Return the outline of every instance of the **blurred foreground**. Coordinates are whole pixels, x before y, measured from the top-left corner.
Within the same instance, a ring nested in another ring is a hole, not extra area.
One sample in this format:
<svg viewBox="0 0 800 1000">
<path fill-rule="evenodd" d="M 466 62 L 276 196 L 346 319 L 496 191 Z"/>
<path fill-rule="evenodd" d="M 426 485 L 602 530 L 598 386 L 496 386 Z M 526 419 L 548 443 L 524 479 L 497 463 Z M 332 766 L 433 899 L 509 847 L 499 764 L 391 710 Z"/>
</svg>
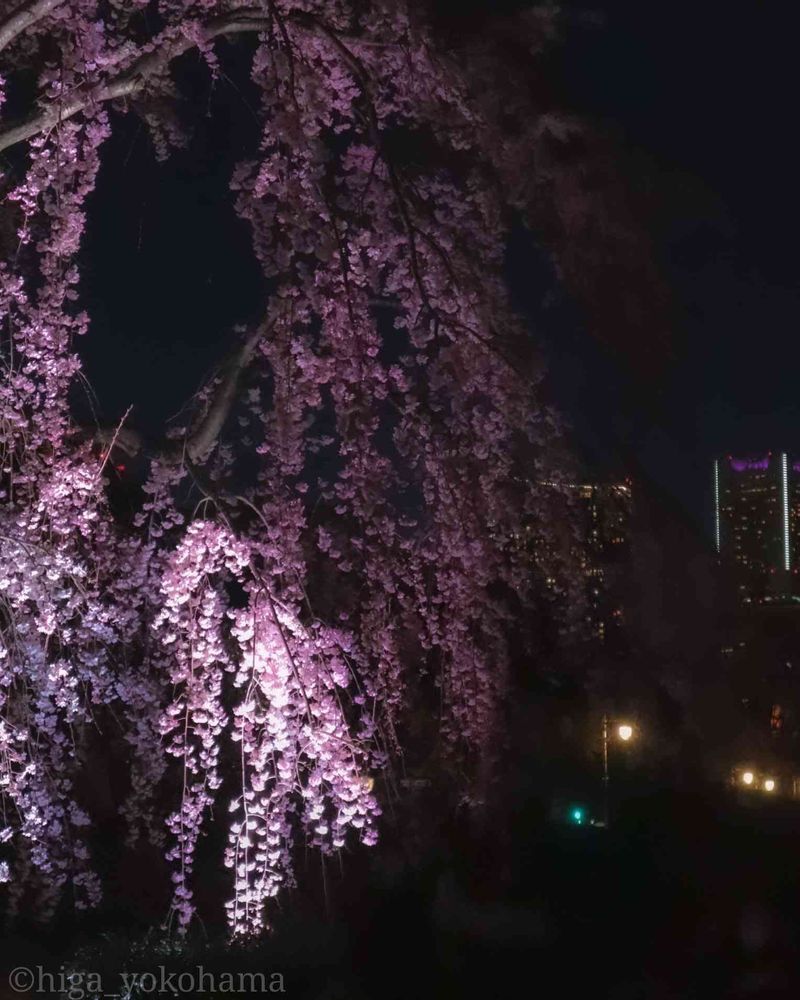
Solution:
<svg viewBox="0 0 800 1000">
<path fill-rule="evenodd" d="M 378 850 L 352 857 L 343 874 L 328 867 L 324 894 L 309 888 L 287 897 L 268 940 L 243 951 L 227 952 L 214 936 L 197 938 L 183 955 L 161 949 L 125 907 L 105 915 L 105 924 L 77 932 L 66 923 L 45 936 L 28 929 L 4 938 L 3 970 L 26 964 L 55 972 L 62 966 L 101 973 L 107 996 L 122 970 L 154 968 L 281 972 L 287 996 L 333 1000 L 388 1000 L 414 997 L 551 995 L 619 998 L 770 997 L 798 995 L 797 942 L 800 938 L 800 803 L 738 794 L 720 786 L 661 791 L 631 778 L 613 803 L 613 820 L 609 830 L 553 819 L 552 801 L 520 788 L 520 801 L 509 801 L 504 828 L 466 831 L 457 822 L 420 835 L 421 825 L 397 823 Z M 21 995 L 8 988 L 4 970 L 2 996 Z M 71 1000 L 90 995 L 77 988 Z"/>
</svg>

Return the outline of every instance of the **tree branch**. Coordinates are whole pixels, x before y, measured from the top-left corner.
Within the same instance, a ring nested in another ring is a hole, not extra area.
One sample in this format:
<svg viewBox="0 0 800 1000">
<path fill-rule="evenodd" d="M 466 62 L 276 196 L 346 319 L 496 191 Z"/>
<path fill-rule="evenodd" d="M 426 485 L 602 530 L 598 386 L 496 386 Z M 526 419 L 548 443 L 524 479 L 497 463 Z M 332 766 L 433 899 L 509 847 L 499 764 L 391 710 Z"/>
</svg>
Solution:
<svg viewBox="0 0 800 1000">
<path fill-rule="evenodd" d="M 20 34 L 45 17 L 65 0 L 35 0 L 19 7 L 0 24 L 0 50 L 5 48 Z"/>
<path fill-rule="evenodd" d="M 112 100 L 134 95 L 144 87 L 148 79 L 176 58 L 201 43 L 208 42 L 219 36 L 260 30 L 267 24 L 260 10 L 239 10 L 233 13 L 213 19 L 200 29 L 197 37 L 181 37 L 169 40 L 161 47 L 138 58 L 118 76 L 99 86 L 87 88 L 65 103 L 50 104 L 40 113 L 17 125 L 0 133 L 0 152 L 66 121 L 87 108 Z M 48 3 L 53 7 L 62 0 L 39 0 L 36 8 Z M 29 21 L 17 28 L 17 34 L 33 21 Z"/>
<path fill-rule="evenodd" d="M 110 453 L 114 449 L 121 450 L 131 457 L 135 457 L 144 450 L 144 443 L 141 435 L 135 430 L 121 426 L 115 427 L 100 427 L 93 434 L 94 440 Z"/>
<path fill-rule="evenodd" d="M 249 363 L 259 341 L 266 331 L 266 324 L 261 324 L 251 332 L 222 365 L 222 376 L 208 409 L 189 430 L 183 443 L 147 444 L 142 434 L 135 430 L 122 426 L 128 412 L 117 427 L 103 426 L 84 431 L 109 454 L 117 448 L 132 458 L 142 455 L 146 457 L 173 461 L 185 455 L 193 466 L 205 458 L 218 439 L 235 401 L 238 392 L 240 376 Z"/>
<path fill-rule="evenodd" d="M 197 425 L 190 430 L 185 443 L 185 450 L 191 462 L 197 463 L 203 460 L 216 442 L 228 417 L 238 392 L 240 376 L 249 363 L 256 347 L 265 332 L 265 325 L 259 325 L 248 336 L 240 347 L 228 361 L 224 368 L 222 378 L 209 408 Z"/>
</svg>

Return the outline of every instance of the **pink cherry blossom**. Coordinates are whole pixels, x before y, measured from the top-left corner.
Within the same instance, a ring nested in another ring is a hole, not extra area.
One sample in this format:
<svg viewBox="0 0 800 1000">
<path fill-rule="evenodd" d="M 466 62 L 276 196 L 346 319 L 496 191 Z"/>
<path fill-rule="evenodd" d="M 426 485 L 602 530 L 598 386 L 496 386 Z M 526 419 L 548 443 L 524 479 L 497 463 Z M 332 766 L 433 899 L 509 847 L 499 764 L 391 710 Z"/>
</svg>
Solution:
<svg viewBox="0 0 800 1000">
<path fill-rule="evenodd" d="M 0 14 L 0 105 L 20 73 L 38 73 L 38 97 L 25 121 L 0 124 L 0 148 L 25 152 L 6 197 L 19 216 L 16 248 L 0 268 L 0 772 L 4 831 L 0 875 L 17 907 L 29 880 L 40 884 L 39 912 L 45 917 L 68 889 L 79 906 L 96 905 L 101 891 L 86 844 L 90 817 L 77 802 L 75 776 L 86 761 L 85 736 L 102 716 L 120 724 L 132 754 L 126 803 L 130 845 L 143 836 L 162 842 L 173 872 L 172 921 L 184 932 L 195 914 L 194 888 L 202 830 L 224 815 L 232 892 L 225 905 L 232 934 L 255 934 L 268 925 L 268 900 L 293 883 L 295 851 L 302 840 L 326 853 L 377 842 L 381 768 L 403 748 L 410 721 L 436 725 L 438 751 L 458 763 L 470 799 L 479 801 L 500 748 L 512 633 L 533 603 L 535 571 L 519 538 L 533 526 L 547 574 L 569 580 L 550 535 L 541 480 L 554 478 L 563 461 L 559 422 L 538 398 L 539 367 L 522 361 L 528 335 L 511 309 L 502 271 L 509 207 L 524 208 L 527 170 L 538 140 L 538 118 L 509 105 L 520 126 L 505 134 L 471 70 L 445 51 L 415 4 L 283 0 L 265 5 L 238 0 L 111 0 L 28 0 L 24 25 L 7 3 Z M 168 109 L 175 94 L 171 63 L 194 48 L 220 87 L 219 45 L 251 34 L 251 68 L 260 136 L 230 177 L 233 206 L 252 231 L 253 252 L 264 274 L 264 317 L 255 332 L 237 331 L 238 361 L 208 380 L 150 462 L 138 510 L 130 525 L 116 521 L 106 494 L 108 452 L 123 440 L 107 434 L 104 452 L 72 415 L 69 396 L 81 377 L 81 338 L 102 336 L 81 306 L 81 248 L 104 145 L 119 114 L 140 114 L 160 158 L 186 139 Z M 397 135 L 415 137 L 420 154 L 397 156 Z M 544 16 L 531 27 L 534 48 L 551 29 Z"/>
</svg>

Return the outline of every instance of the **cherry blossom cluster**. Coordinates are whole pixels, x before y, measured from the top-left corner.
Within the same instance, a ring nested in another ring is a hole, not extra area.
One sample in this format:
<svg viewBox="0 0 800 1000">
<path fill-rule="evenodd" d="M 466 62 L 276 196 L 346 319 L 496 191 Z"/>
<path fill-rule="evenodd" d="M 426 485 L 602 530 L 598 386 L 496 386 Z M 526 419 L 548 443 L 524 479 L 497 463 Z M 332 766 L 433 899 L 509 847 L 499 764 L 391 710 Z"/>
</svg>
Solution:
<svg viewBox="0 0 800 1000">
<path fill-rule="evenodd" d="M 348 829 L 354 830 L 364 844 L 376 843 L 375 818 L 380 814 L 368 772 L 373 723 L 364 711 L 353 725 L 348 717 L 347 695 L 352 679 L 347 657 L 351 639 L 339 630 L 304 625 L 266 590 L 251 585 L 248 607 L 234 614 L 234 633 L 242 653 L 234 683 L 245 692 L 243 700 L 235 707 L 233 737 L 240 745 L 243 788 L 231 803 L 232 823 L 225 860 L 235 873 L 235 895 L 227 905 L 231 925 L 237 933 L 256 933 L 263 927 L 264 901 L 292 881 L 292 850 L 298 826 L 305 828 L 311 844 L 326 853 L 343 848 Z"/>
<path fill-rule="evenodd" d="M 30 144 L 31 166 L 23 182 L 10 190 L 9 199 L 21 207 L 23 222 L 18 234 L 21 254 L 30 246 L 35 264 L 23 275 L 0 263 L 0 311 L 3 317 L 4 376 L 0 393 L 0 453 L 2 460 L 0 499 L 0 586 L 4 608 L 0 665 L 1 746 L 0 780 L 4 801 L 18 821 L 8 827 L 26 840 L 28 861 L 42 881 L 41 916 L 53 910 L 61 889 L 69 885 L 77 906 L 95 905 L 99 898 L 99 883 L 92 870 L 84 836 L 90 819 L 74 795 L 74 764 L 79 752 L 75 733 L 92 718 L 93 705 L 106 703 L 113 682 L 106 650 L 118 640 L 122 620 L 112 602 L 104 600 L 104 574 L 97 561 L 98 552 L 113 544 L 115 530 L 106 513 L 102 475 L 88 446 L 71 442 L 68 391 L 80 367 L 70 345 L 74 336 L 86 330 L 87 316 L 72 308 L 78 276 L 74 262 L 84 224 L 83 201 L 92 188 L 98 166 L 98 146 L 107 133 L 101 112 L 81 123 L 67 122 L 59 139 L 40 137 Z"/>
<path fill-rule="evenodd" d="M 201 836 L 226 800 L 232 893 L 225 906 L 232 933 L 252 935 L 266 927 L 268 900 L 295 880 L 295 849 L 304 840 L 325 853 L 376 842 L 380 810 L 373 783 L 388 757 L 419 739 L 418 758 L 439 749 L 470 778 L 468 797 L 481 800 L 500 748 L 512 645 L 535 592 L 534 571 L 518 539 L 526 523 L 549 533 L 545 487 L 563 458 L 559 420 L 539 399 L 540 368 L 529 359 L 529 338 L 510 305 L 502 273 L 510 208 L 525 207 L 525 174 L 541 121 L 522 122 L 524 101 L 517 94 L 504 113 L 519 120 L 507 135 L 473 71 L 446 49 L 416 5 L 378 0 L 279 0 L 266 4 L 234 0 L 30 0 L 20 21 L 16 5 L 0 4 L 1 100 L 20 70 L 38 72 L 38 98 L 25 121 L 0 124 L 0 148 L 25 155 L 7 181 L 6 201 L 19 217 L 14 252 L 0 266 L 0 792 L 4 813 L 0 843 L 19 846 L 18 859 L 0 857 L 0 881 L 10 881 L 15 906 L 34 874 L 41 882 L 43 916 L 67 889 L 79 905 L 96 904 L 100 893 L 85 840 L 91 807 L 75 793 L 89 732 L 100 716 L 121 726 L 132 756 L 125 809 L 132 847 L 140 836 L 164 841 L 174 880 L 170 919 L 184 932 L 195 915 L 194 885 L 204 858 Z M 79 336 L 94 332 L 80 301 L 80 248 L 103 148 L 117 113 L 139 113 L 161 159 L 185 138 L 169 108 L 177 88 L 170 67 L 191 50 L 200 54 L 220 87 L 219 47 L 241 37 L 258 97 L 259 141 L 231 175 L 232 205 L 249 226 L 264 279 L 265 314 L 232 382 L 223 371 L 200 392 L 151 462 L 132 524 L 116 522 L 105 490 L 111 444 L 100 451 L 71 415 L 70 398 L 80 379 Z M 531 35 L 539 45 L 551 22 L 542 15 Z"/>
</svg>

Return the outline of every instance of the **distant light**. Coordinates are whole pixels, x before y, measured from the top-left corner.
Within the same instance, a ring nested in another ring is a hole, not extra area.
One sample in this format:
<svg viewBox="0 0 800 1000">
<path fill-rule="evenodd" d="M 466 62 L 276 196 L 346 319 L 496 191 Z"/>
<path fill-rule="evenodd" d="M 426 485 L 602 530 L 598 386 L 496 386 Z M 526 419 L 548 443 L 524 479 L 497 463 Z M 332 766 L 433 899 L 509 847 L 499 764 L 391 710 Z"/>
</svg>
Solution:
<svg viewBox="0 0 800 1000">
<path fill-rule="evenodd" d="M 745 785 L 752 785 L 755 779 L 753 772 L 749 771 L 745 771 L 742 776 L 742 780 Z"/>
<path fill-rule="evenodd" d="M 584 813 L 583 809 L 579 808 L 574 808 L 571 813 L 571 817 L 574 822 L 578 824 L 582 824 L 584 819 Z"/>
<path fill-rule="evenodd" d="M 623 724 L 618 727 L 618 735 L 621 740 L 626 741 L 630 740 L 633 735 L 633 727 L 627 724 Z"/>
<path fill-rule="evenodd" d="M 766 779 L 764 782 L 763 787 L 765 791 L 770 792 L 774 791 L 776 786 L 776 782 L 772 779 Z"/>
<path fill-rule="evenodd" d="M 790 568 L 790 515 L 789 510 L 787 454 L 782 452 L 781 457 L 781 474 L 782 490 L 783 512 L 783 536 L 784 558 L 784 568 L 787 572 Z"/>
<path fill-rule="evenodd" d="M 761 459 L 735 459 L 729 456 L 730 465 L 735 472 L 756 471 L 765 471 L 769 468 L 771 452 L 767 456 Z"/>
</svg>

